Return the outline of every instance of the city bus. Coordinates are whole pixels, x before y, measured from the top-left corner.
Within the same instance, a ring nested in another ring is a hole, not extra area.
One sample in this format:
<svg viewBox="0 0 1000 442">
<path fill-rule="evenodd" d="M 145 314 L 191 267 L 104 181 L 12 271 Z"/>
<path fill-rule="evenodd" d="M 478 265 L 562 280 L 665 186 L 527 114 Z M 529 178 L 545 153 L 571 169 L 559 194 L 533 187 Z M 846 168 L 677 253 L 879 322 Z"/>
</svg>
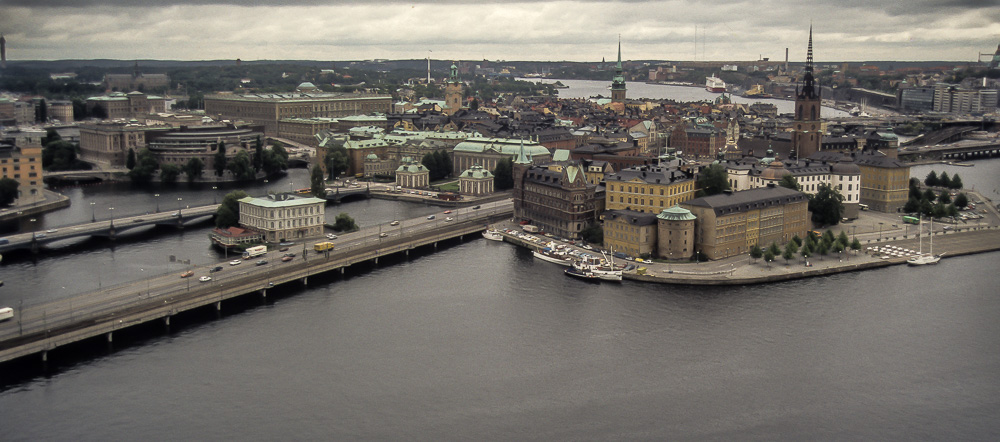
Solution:
<svg viewBox="0 0 1000 442">
<path fill-rule="evenodd" d="M 902 218 L 902 222 L 916 225 L 919 225 L 920 221 L 921 220 L 917 217 L 909 216 L 903 216 Z"/>
</svg>

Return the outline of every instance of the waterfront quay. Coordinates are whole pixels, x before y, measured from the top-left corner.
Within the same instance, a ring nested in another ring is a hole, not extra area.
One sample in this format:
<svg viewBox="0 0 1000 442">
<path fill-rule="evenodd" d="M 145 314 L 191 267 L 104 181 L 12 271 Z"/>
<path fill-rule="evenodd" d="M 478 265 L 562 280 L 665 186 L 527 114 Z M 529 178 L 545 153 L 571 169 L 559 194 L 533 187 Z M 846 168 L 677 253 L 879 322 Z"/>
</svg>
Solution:
<svg viewBox="0 0 1000 442">
<path fill-rule="evenodd" d="M 468 234 L 477 235 L 491 223 L 510 218 L 513 210 L 512 202 L 508 200 L 482 204 L 479 209 L 464 208 L 455 210 L 449 217 L 426 217 L 403 220 L 396 225 L 381 224 L 343 235 L 336 242 L 336 248 L 322 253 L 313 252 L 313 244 L 326 238 L 293 245 L 286 253 L 296 253 L 294 260 L 282 261 L 283 252 L 272 250 L 260 264 L 255 265 L 256 258 L 235 264 L 223 261 L 193 268 L 191 276 L 183 278 L 177 273 L 164 274 L 84 293 L 49 303 L 18 310 L 15 318 L 0 324 L 0 363 L 36 354 L 47 360 L 49 352 L 66 345 L 97 337 L 112 341 L 116 332 L 141 324 L 159 320 L 168 326 L 171 317 L 183 312 L 204 307 L 221 310 L 226 300 L 250 294 L 266 297 L 268 289 L 288 283 L 308 284 L 309 277 L 335 271 L 342 273 L 351 266 L 365 262 L 377 264 L 380 258 L 398 254 L 409 256 L 411 251 L 421 248 L 437 249 L 439 242 L 464 239 Z"/>
</svg>

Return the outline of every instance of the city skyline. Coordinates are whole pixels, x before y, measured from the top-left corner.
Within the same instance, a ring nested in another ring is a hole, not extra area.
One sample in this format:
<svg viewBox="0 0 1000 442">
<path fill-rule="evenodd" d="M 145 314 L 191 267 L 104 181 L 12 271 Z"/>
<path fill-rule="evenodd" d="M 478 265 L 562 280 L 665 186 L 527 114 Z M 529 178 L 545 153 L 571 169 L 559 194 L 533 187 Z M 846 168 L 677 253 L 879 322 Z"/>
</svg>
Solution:
<svg viewBox="0 0 1000 442">
<path fill-rule="evenodd" d="M 417 59 L 584 61 L 614 60 L 619 33 L 625 60 L 784 60 L 787 47 L 791 62 L 803 62 L 809 25 L 813 24 L 817 62 L 880 60 L 919 61 L 976 61 L 980 53 L 993 53 L 1000 42 L 1000 8 L 990 1 L 970 0 L 897 2 L 877 9 L 857 0 L 744 2 L 736 1 L 706 5 L 688 0 L 599 2 L 586 0 L 536 2 L 459 0 L 441 2 L 392 0 L 375 5 L 356 0 L 257 0 L 248 5 L 234 0 L 7 0 L 0 8 L 0 30 L 7 39 L 8 60 L 117 59 L 211 60 L 215 59 L 294 60 Z"/>
</svg>

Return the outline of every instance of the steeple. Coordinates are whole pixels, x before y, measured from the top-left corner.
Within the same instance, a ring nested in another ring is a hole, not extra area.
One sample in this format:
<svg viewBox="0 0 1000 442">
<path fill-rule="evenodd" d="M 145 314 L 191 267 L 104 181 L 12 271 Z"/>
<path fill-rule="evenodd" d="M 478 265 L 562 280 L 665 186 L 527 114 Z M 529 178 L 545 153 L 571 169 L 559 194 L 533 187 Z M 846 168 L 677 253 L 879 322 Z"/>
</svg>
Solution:
<svg viewBox="0 0 1000 442">
<path fill-rule="evenodd" d="M 618 47 L 617 68 L 620 71 L 622 69 L 621 56 L 621 45 L 620 36 L 619 38 Z"/>
<path fill-rule="evenodd" d="M 818 88 L 815 84 L 815 79 L 813 73 L 813 56 L 812 33 L 812 27 L 810 24 L 809 34 L 807 56 L 807 61 L 801 89 L 799 90 L 797 94 L 799 98 L 814 99 L 819 98 L 820 96 Z"/>
<path fill-rule="evenodd" d="M 514 164 L 531 164 L 531 160 L 526 156 L 524 149 L 524 142 L 523 137 L 520 141 L 520 145 L 519 152 L 518 156 L 514 162 Z"/>
<path fill-rule="evenodd" d="M 618 49 L 618 55 L 615 73 L 611 87 L 612 98 L 612 102 L 620 103 L 624 103 L 627 89 L 623 73 L 623 69 L 621 55 L 621 42 L 619 36 Z"/>
</svg>

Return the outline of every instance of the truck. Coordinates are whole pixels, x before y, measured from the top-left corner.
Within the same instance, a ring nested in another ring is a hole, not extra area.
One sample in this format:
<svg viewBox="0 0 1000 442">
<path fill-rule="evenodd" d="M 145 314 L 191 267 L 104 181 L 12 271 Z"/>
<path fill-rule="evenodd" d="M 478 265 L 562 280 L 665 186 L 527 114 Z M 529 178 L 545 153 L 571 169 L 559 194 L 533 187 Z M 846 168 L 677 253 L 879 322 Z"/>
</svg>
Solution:
<svg viewBox="0 0 1000 442">
<path fill-rule="evenodd" d="M 531 233 L 535 233 L 539 232 L 539 228 L 537 226 L 531 225 L 525 225 L 521 227 L 523 231 Z"/>
<path fill-rule="evenodd" d="M 257 246 L 250 247 L 244 250 L 243 255 L 243 259 L 247 259 L 267 254 L 267 245 L 261 245 Z"/>
<path fill-rule="evenodd" d="M 325 251 L 334 249 L 335 246 L 334 243 L 326 241 L 327 242 L 320 242 L 315 244 L 314 246 L 314 250 L 319 253 L 325 252 Z"/>
</svg>

